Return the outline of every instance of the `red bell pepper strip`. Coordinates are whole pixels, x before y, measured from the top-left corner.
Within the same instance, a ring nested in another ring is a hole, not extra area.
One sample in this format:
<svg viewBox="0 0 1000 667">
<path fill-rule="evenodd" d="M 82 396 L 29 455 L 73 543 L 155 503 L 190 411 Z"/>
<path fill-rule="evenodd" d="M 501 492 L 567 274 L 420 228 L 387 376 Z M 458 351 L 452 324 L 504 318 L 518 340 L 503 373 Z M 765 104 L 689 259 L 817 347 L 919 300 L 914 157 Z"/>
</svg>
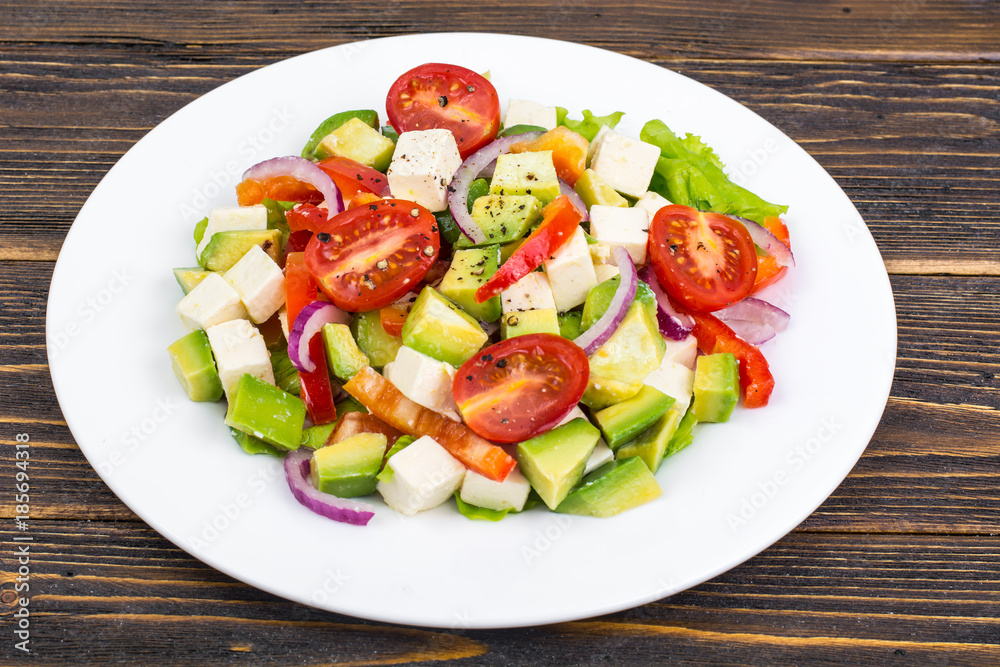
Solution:
<svg viewBox="0 0 1000 667">
<path fill-rule="evenodd" d="M 699 348 L 706 353 L 732 353 L 737 359 L 739 363 L 740 382 L 745 407 L 750 408 L 762 407 L 767 405 L 775 383 L 766 359 L 757 347 L 741 339 L 725 324 L 717 318 L 709 314 L 686 311 L 696 322 L 691 332 L 697 339 Z"/>
<path fill-rule="evenodd" d="M 316 425 L 327 424 L 336 421 L 337 417 L 327 363 L 322 333 L 317 333 L 310 339 L 309 348 L 310 356 L 316 364 L 316 369 L 311 372 L 299 372 L 301 388 L 300 396 L 305 404 L 311 421 Z"/>
<path fill-rule="evenodd" d="M 566 195 L 560 195 L 542 209 L 542 221 L 523 243 L 498 270 L 493 276 L 479 287 L 475 295 L 476 303 L 482 303 L 503 291 L 540 266 L 544 261 L 569 240 L 582 219 L 582 215 Z"/>
<path fill-rule="evenodd" d="M 316 300 L 318 296 L 318 285 L 305 264 L 304 253 L 289 253 L 286 260 L 285 275 L 285 301 L 288 325 L 291 327 L 302 308 Z"/>
</svg>

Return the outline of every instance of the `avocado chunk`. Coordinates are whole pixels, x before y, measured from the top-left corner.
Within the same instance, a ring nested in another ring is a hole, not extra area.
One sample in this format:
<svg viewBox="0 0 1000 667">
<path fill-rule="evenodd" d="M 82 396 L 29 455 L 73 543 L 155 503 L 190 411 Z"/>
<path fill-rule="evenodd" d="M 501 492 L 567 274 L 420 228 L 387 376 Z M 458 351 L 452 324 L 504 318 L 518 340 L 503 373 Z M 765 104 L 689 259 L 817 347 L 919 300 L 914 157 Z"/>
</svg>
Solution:
<svg viewBox="0 0 1000 667">
<path fill-rule="evenodd" d="M 300 395 L 301 387 L 299 373 L 292 363 L 287 351 L 287 346 L 281 345 L 269 349 L 273 374 L 275 381 L 275 385 L 284 391 L 297 396 Z"/>
<path fill-rule="evenodd" d="M 590 375 L 587 388 L 582 399 L 583 404 L 594 409 L 600 409 L 635 396 L 643 386 L 642 379 L 659 366 L 665 352 L 666 346 L 655 322 L 641 303 L 634 302 L 616 332 L 590 358 Z"/>
<path fill-rule="evenodd" d="M 405 345 L 434 358 L 457 367 L 473 356 L 488 341 L 488 337 L 477 321 L 430 286 L 422 290 L 408 315 L 402 330 L 402 340 Z"/>
<path fill-rule="evenodd" d="M 558 314 L 559 328 L 559 335 L 570 340 L 573 340 L 582 334 L 581 320 L 582 314 L 578 311 L 570 311 Z"/>
<path fill-rule="evenodd" d="M 693 442 L 693 429 L 698 421 L 690 409 L 681 420 L 675 432 L 671 438 L 664 456 L 668 457 L 682 450 Z"/>
<path fill-rule="evenodd" d="M 698 357 L 696 363 L 693 391 L 692 413 L 699 422 L 724 422 L 728 420 L 738 402 L 740 391 L 738 364 L 734 355 L 730 353 L 719 353 Z"/>
<path fill-rule="evenodd" d="M 301 152 L 301 157 L 314 161 L 319 159 L 316 150 L 319 143 L 327 136 L 350 120 L 355 118 L 359 119 L 375 130 L 379 129 L 378 113 L 374 110 L 365 109 L 339 112 L 325 119 L 312 133 L 308 141 Z"/>
<path fill-rule="evenodd" d="M 341 382 L 347 382 L 358 372 L 369 365 L 369 359 L 361 350 L 355 341 L 348 326 L 335 323 L 329 323 L 321 327 L 329 371 Z"/>
<path fill-rule="evenodd" d="M 617 450 L 620 446 L 636 437 L 664 415 L 674 402 L 673 398 L 652 387 L 644 385 L 634 397 L 598 411 L 593 416 L 611 450 Z"/>
<path fill-rule="evenodd" d="M 282 236 L 280 231 L 275 229 L 267 230 L 246 230 L 217 232 L 211 238 L 202 253 L 199 262 L 204 268 L 213 271 L 223 273 L 229 270 L 234 265 L 255 245 L 259 246 L 278 264 L 282 254 Z"/>
<path fill-rule="evenodd" d="M 182 337 L 167 347 L 174 372 L 192 401 L 207 402 L 219 401 L 223 394 L 223 389 L 207 335 L 204 330 L 198 329 Z"/>
<path fill-rule="evenodd" d="M 322 139 L 314 151 L 319 159 L 324 159 L 333 155 L 350 159 L 381 172 L 385 172 L 389 167 L 395 147 L 393 140 L 383 135 L 363 121 L 355 117 L 347 121 Z"/>
<path fill-rule="evenodd" d="M 359 348 L 368 358 L 372 367 L 376 369 L 380 369 L 393 360 L 403 343 L 400 337 L 389 335 L 382 326 L 380 312 L 376 310 L 362 313 L 357 313 L 352 320 L 351 331 Z"/>
<path fill-rule="evenodd" d="M 521 472 L 549 508 L 554 510 L 582 478 L 586 463 L 600 438 L 600 432 L 585 419 L 579 418 L 517 445 L 516 456 Z"/>
<path fill-rule="evenodd" d="M 533 333 L 547 333 L 560 335 L 560 327 L 557 312 L 554 308 L 546 308 L 512 312 L 502 316 L 501 323 L 501 338 L 506 339 Z"/>
<path fill-rule="evenodd" d="M 244 374 L 235 385 L 229 396 L 230 400 L 225 420 L 228 426 L 252 435 L 276 447 L 289 451 L 299 448 L 306 412 L 305 405 L 299 398 L 249 374 Z"/>
<path fill-rule="evenodd" d="M 173 271 L 175 278 L 186 295 L 204 279 L 213 272 L 199 267 L 185 267 L 183 268 L 174 268 Z"/>
<path fill-rule="evenodd" d="M 629 207 L 628 201 L 621 195 L 607 182 L 591 169 L 586 169 L 578 179 L 573 188 L 581 198 L 588 209 L 594 205 L 600 205 L 622 207 Z"/>
<path fill-rule="evenodd" d="M 501 154 L 497 159 L 496 166 L 490 186 L 490 193 L 502 195 L 531 195 L 537 198 L 542 204 L 546 204 L 556 198 L 561 193 L 559 181 L 552 159 L 552 151 Z"/>
<path fill-rule="evenodd" d="M 523 237 L 541 218 L 541 203 L 537 197 L 530 195 L 491 194 L 477 198 L 472 206 L 471 217 L 482 230 L 487 240 L 485 244 L 509 243 Z M 463 235 L 454 245 L 459 248 L 477 247 L 469 238 Z"/>
<path fill-rule="evenodd" d="M 319 491 L 343 498 L 348 498 L 373 494 L 377 483 L 376 478 L 388 445 L 386 435 L 374 433 L 360 433 L 315 451 L 310 461 L 311 483 Z"/>
<path fill-rule="evenodd" d="M 286 452 L 273 446 L 254 436 L 236 429 L 230 428 L 230 433 L 242 449 L 247 453 L 253 455 L 263 454 L 278 457 L 283 457 Z"/>
<path fill-rule="evenodd" d="M 598 517 L 609 517 L 652 501 L 663 494 L 654 476 L 640 457 L 631 457 L 623 460 L 609 462 L 591 473 L 584 479 L 580 487 L 572 491 L 556 509 L 557 512 L 578 515 Z"/>
<path fill-rule="evenodd" d="M 501 302 L 498 294 L 482 303 L 476 303 L 475 294 L 479 287 L 495 274 L 499 265 L 500 245 L 489 245 L 481 248 L 472 248 L 454 251 L 452 262 L 438 288 L 442 295 L 459 305 L 467 313 L 478 320 L 492 323 L 501 317 Z"/>
<path fill-rule="evenodd" d="M 621 279 L 620 275 L 616 275 L 590 288 L 584 303 L 581 320 L 581 331 L 586 331 L 606 312 L 613 298 Z M 655 295 L 647 283 L 639 280 L 637 284 L 637 290 L 633 303 L 637 302 L 644 306 L 652 322 L 657 323 L 657 305 Z"/>
<path fill-rule="evenodd" d="M 681 420 L 681 415 L 678 410 L 670 408 L 655 423 L 640 434 L 636 439 L 621 446 L 616 453 L 616 458 L 624 459 L 635 456 L 641 458 L 651 472 L 656 473 L 666 455 L 669 446 Z"/>
</svg>

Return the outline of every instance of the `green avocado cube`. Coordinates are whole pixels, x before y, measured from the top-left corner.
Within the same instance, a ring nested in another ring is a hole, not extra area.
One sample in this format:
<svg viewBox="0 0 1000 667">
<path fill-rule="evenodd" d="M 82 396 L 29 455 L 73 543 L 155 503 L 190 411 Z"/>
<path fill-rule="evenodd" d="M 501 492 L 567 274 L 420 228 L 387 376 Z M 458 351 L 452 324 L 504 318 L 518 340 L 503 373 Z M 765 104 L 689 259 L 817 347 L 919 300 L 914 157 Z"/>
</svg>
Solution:
<svg viewBox="0 0 1000 667">
<path fill-rule="evenodd" d="M 329 370 L 340 382 L 347 382 L 358 372 L 369 365 L 369 359 L 361 350 L 355 341 L 348 326 L 343 324 L 333 323 L 327 323 L 322 328 L 322 333 Z"/>
<path fill-rule="evenodd" d="M 600 437 L 599 431 L 585 419 L 579 418 L 517 445 L 516 456 L 521 472 L 548 507 L 553 510 L 562 502 L 582 477 L 586 464 Z"/>
<path fill-rule="evenodd" d="M 636 439 L 621 446 L 616 453 L 616 458 L 623 459 L 634 456 L 641 458 L 651 472 L 656 473 L 666 455 L 671 441 L 681 421 L 681 415 L 678 410 L 671 408 L 652 425 L 640 434 Z"/>
<path fill-rule="evenodd" d="M 696 363 L 693 391 L 692 413 L 699 422 L 724 422 L 728 420 L 738 402 L 740 393 L 738 362 L 732 353 L 718 353 L 698 357 Z"/>
<path fill-rule="evenodd" d="M 665 352 L 666 345 L 655 321 L 640 302 L 633 302 L 625 318 L 611 337 L 589 357 L 590 373 L 587 388 L 582 399 L 583 403 L 593 409 L 600 409 L 635 396 L 642 388 L 642 379 L 658 368 Z"/>
<path fill-rule="evenodd" d="M 223 273 L 229 270 L 234 265 L 255 245 L 260 246 L 276 263 L 280 263 L 282 254 L 282 233 L 276 229 L 267 230 L 246 230 L 217 232 L 212 237 L 202 252 L 199 262 L 204 268 L 213 271 Z"/>
<path fill-rule="evenodd" d="M 349 498 L 373 494 L 376 487 L 376 480 L 388 443 L 385 435 L 373 433 L 360 433 L 316 450 L 310 461 L 311 484 L 321 492 L 344 498 Z"/>
<path fill-rule="evenodd" d="M 401 338 L 397 336 L 393 336 L 386 332 L 381 323 L 380 311 L 368 311 L 370 312 L 357 313 L 352 320 L 351 327 L 351 332 L 361 352 L 366 355 L 372 367 L 377 370 L 394 360 L 399 349 L 403 344 Z"/>
<path fill-rule="evenodd" d="M 253 455 L 263 454 L 278 457 L 283 457 L 286 452 L 273 446 L 258 438 L 242 431 L 236 429 L 230 428 L 230 432 L 241 448 L 247 453 Z"/>
<path fill-rule="evenodd" d="M 557 512 L 577 515 L 599 517 L 609 517 L 649 502 L 662 495 L 662 491 L 652 473 L 640 457 L 631 457 L 621 460 L 609 462 L 588 475 L 579 487 L 572 491 L 556 509 Z"/>
<path fill-rule="evenodd" d="M 511 153 L 498 156 L 490 188 L 490 194 L 507 195 L 533 195 L 543 204 L 547 204 L 561 194 L 559 180 L 552 159 L 552 151 L 537 151 L 539 152 Z"/>
<path fill-rule="evenodd" d="M 345 157 L 384 173 L 389 167 L 395 147 L 393 140 L 385 136 L 358 118 L 352 118 L 322 139 L 314 151 L 321 160 L 333 156 Z"/>
<path fill-rule="evenodd" d="M 244 374 L 236 384 L 234 390 L 231 394 L 225 422 L 228 426 L 247 433 L 276 447 L 290 451 L 299 448 L 306 412 L 305 404 L 299 398 L 249 374 Z"/>
<path fill-rule="evenodd" d="M 301 383 L 298 370 L 293 365 L 288 354 L 287 345 L 277 345 L 269 350 L 272 368 L 276 386 L 285 391 L 294 395 L 299 396 L 301 391 Z"/>
<path fill-rule="evenodd" d="M 570 340 L 574 340 L 582 334 L 581 320 L 581 313 L 578 311 L 570 311 L 558 314 L 559 330 L 559 335 Z"/>
<path fill-rule="evenodd" d="M 697 425 L 697 420 L 690 408 L 681 420 L 669 442 L 664 456 L 668 457 L 682 450 L 693 442 L 693 430 L 695 425 Z"/>
<path fill-rule="evenodd" d="M 584 202 L 588 210 L 594 205 L 600 205 L 620 207 L 628 207 L 630 203 L 608 183 L 591 169 L 586 169 L 574 185 L 574 189 Z"/>
<path fill-rule="evenodd" d="M 433 288 L 427 285 L 421 292 L 408 315 L 402 330 L 402 340 L 405 345 L 434 358 L 458 367 L 480 350 L 488 340 L 488 336 L 476 320 Z"/>
<path fill-rule="evenodd" d="M 546 308 L 512 312 L 502 316 L 501 321 L 501 338 L 507 339 L 522 335 L 537 333 L 547 333 L 560 335 L 560 326 L 557 311 L 553 308 Z"/>
<path fill-rule="evenodd" d="M 590 288 L 586 298 L 581 315 L 581 331 L 587 331 L 607 310 L 621 281 L 620 275 L 616 275 Z M 645 307 L 652 323 L 657 323 L 657 306 L 655 294 L 647 283 L 639 280 L 637 284 L 636 295 L 633 302 L 639 302 Z"/>
<path fill-rule="evenodd" d="M 484 247 L 455 250 L 450 267 L 439 285 L 438 289 L 442 295 L 459 305 L 467 313 L 480 321 L 493 322 L 501 317 L 501 302 L 498 294 L 482 303 L 476 303 L 475 294 L 479 287 L 495 274 L 499 265 L 500 245 L 489 245 Z"/>
<path fill-rule="evenodd" d="M 204 330 L 198 329 L 182 337 L 167 347 L 174 372 L 192 401 L 207 402 L 218 401 L 224 393 L 207 335 Z"/>
<path fill-rule="evenodd" d="M 611 450 L 617 450 L 620 446 L 636 437 L 664 415 L 673 403 L 675 399 L 648 385 L 643 385 L 639 392 L 633 397 L 596 412 L 593 416 Z"/>
<path fill-rule="evenodd" d="M 486 236 L 487 241 L 483 244 L 475 244 L 463 234 L 455 244 L 457 248 L 476 247 L 488 244 L 505 244 L 516 240 L 526 235 L 529 229 L 541 220 L 541 202 L 533 195 L 510 195 L 490 194 L 476 199 L 472 207 L 471 216 Z"/>
<path fill-rule="evenodd" d="M 187 294 L 205 279 L 205 278 L 213 272 L 199 267 L 186 267 L 182 268 L 174 268 L 173 271 L 175 278 L 185 294 Z"/>
</svg>

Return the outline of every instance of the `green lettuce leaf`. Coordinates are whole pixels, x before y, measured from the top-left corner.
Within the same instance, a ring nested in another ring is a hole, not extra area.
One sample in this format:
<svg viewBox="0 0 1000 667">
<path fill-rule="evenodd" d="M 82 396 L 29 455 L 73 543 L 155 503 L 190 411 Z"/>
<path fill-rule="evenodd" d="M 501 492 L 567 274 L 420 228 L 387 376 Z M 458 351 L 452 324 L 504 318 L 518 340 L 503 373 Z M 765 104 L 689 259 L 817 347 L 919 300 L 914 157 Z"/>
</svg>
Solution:
<svg viewBox="0 0 1000 667">
<path fill-rule="evenodd" d="M 377 480 L 387 483 L 392 479 L 394 471 L 388 464 L 389 459 L 394 455 L 415 441 L 415 437 L 408 435 L 404 435 L 399 438 L 396 441 L 386 454 L 382 470 L 376 476 Z"/>
<path fill-rule="evenodd" d="M 592 141 L 602 126 L 606 126 L 610 129 L 615 128 L 625 113 L 618 111 L 605 116 L 594 116 L 590 110 L 583 110 L 583 120 L 568 119 L 568 110 L 557 106 L 557 125 L 562 125 L 575 132 L 585 137 L 588 141 Z"/>
<path fill-rule="evenodd" d="M 507 509 L 501 511 L 493 510 L 472 505 L 464 502 L 456 491 L 454 496 L 460 513 L 470 519 L 477 520 L 498 521 L 504 518 L 511 510 Z"/>
</svg>

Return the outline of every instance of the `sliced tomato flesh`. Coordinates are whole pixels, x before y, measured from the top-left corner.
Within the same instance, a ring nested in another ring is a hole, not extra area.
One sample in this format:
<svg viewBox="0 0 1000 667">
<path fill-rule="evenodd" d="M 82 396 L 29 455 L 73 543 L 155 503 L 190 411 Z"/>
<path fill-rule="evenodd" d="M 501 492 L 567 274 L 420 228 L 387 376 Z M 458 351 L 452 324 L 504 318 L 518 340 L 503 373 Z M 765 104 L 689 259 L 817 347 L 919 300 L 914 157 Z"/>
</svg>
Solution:
<svg viewBox="0 0 1000 667">
<path fill-rule="evenodd" d="M 753 288 L 750 293 L 754 294 L 779 281 L 787 272 L 787 267 L 780 265 L 774 257 L 766 255 L 757 255 L 757 272 Z M 790 239 L 787 227 L 779 217 L 768 217 L 763 220 L 762 225 L 784 244 L 790 248 Z"/>
<path fill-rule="evenodd" d="M 536 139 L 513 144 L 510 149 L 511 153 L 548 151 L 552 151 L 553 164 L 560 179 L 573 186 L 585 169 L 589 143 L 583 136 L 563 126 L 557 126 Z"/>
<path fill-rule="evenodd" d="M 239 182 L 236 187 L 239 206 L 250 206 L 259 204 L 266 198 L 279 201 L 302 202 L 317 204 L 323 201 L 323 195 L 312 186 L 301 182 L 290 176 L 277 176 L 261 181 L 250 179 Z"/>
<path fill-rule="evenodd" d="M 345 204 L 361 192 L 365 192 L 380 196 L 387 186 L 387 179 L 385 175 L 374 169 L 346 157 L 334 156 L 320 161 L 316 165 L 329 175 L 337 187 Z"/>
<path fill-rule="evenodd" d="M 286 259 L 285 276 L 285 302 L 287 321 L 288 326 L 291 327 L 302 308 L 316 300 L 319 287 L 306 266 L 304 253 L 289 253 Z"/>
</svg>

